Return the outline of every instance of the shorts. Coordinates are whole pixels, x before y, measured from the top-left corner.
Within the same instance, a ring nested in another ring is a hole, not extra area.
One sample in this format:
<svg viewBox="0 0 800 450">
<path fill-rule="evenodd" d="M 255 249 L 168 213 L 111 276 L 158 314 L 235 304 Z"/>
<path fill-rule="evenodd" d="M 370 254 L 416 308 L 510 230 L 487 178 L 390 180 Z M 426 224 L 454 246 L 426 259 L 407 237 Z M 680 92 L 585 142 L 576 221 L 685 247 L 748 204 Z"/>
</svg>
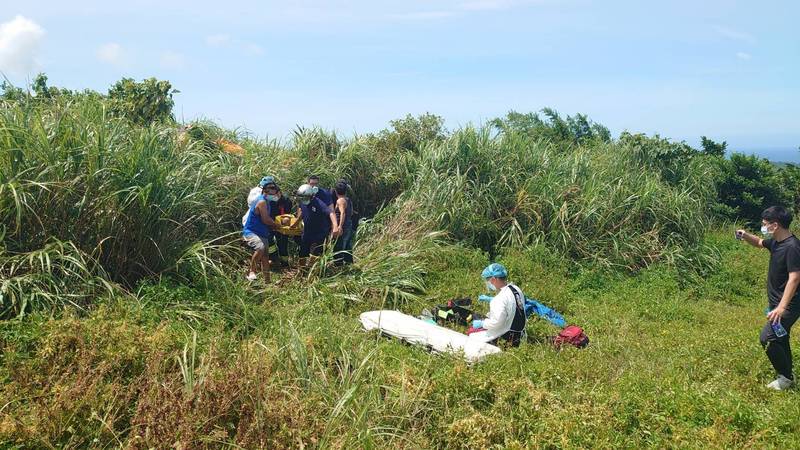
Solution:
<svg viewBox="0 0 800 450">
<path fill-rule="evenodd" d="M 264 237 L 254 234 L 248 234 L 243 236 L 243 238 L 249 247 L 250 247 L 257 251 L 262 251 L 269 247 L 270 243 L 270 237 Z"/>
</svg>

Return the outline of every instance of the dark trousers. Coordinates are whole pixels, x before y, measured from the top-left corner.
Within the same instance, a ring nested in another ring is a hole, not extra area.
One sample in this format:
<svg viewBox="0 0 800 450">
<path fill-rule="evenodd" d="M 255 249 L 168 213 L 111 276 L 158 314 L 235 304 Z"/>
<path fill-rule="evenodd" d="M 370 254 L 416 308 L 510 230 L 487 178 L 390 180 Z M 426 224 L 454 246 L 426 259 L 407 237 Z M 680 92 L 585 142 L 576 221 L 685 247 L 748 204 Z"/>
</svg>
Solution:
<svg viewBox="0 0 800 450">
<path fill-rule="evenodd" d="M 325 238 L 308 238 L 304 237 L 301 239 L 299 255 L 302 259 L 311 255 L 318 256 L 322 254 L 324 243 L 325 245 Z"/>
<path fill-rule="evenodd" d="M 334 261 L 338 264 L 353 264 L 352 245 L 352 241 L 354 234 L 353 228 L 348 226 L 343 230 L 343 234 L 339 237 L 337 239 L 334 246 Z"/>
<path fill-rule="evenodd" d="M 800 311 L 791 312 L 787 310 L 781 319 L 781 325 L 787 330 L 787 335 L 779 338 L 775 334 L 770 323 L 765 324 L 760 333 L 760 341 L 769 359 L 777 373 L 789 379 L 793 379 L 792 366 L 792 355 L 790 345 L 790 329 L 800 316 Z"/>
</svg>

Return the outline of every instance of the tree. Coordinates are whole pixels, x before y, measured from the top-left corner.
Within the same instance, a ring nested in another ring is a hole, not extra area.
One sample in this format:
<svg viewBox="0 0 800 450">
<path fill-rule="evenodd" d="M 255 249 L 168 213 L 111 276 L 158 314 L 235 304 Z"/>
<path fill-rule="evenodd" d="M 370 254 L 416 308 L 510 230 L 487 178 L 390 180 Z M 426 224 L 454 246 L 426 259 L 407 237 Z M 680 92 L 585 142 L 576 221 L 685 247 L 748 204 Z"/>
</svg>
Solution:
<svg viewBox="0 0 800 450">
<path fill-rule="evenodd" d="M 142 125 L 161 122 L 170 122 L 174 121 L 172 110 L 174 103 L 172 95 L 179 92 L 173 88 L 170 82 L 151 78 L 138 82 L 129 78 L 123 78 L 110 88 L 108 94 L 111 112 L 121 117 L 125 117 L 135 123 Z"/>
<path fill-rule="evenodd" d="M 592 141 L 609 142 L 611 138 L 610 132 L 605 126 L 592 122 L 585 114 L 579 114 L 563 118 L 554 110 L 550 108 L 543 108 L 540 113 L 546 118 L 540 117 L 539 113 L 532 113 L 523 114 L 512 110 L 503 118 L 496 118 L 490 121 L 490 124 L 501 132 L 515 132 L 549 140 L 552 142 L 579 145 Z"/>
<path fill-rule="evenodd" d="M 404 118 L 390 121 L 391 130 L 384 130 L 379 134 L 385 140 L 391 142 L 403 150 L 415 151 L 425 142 L 432 141 L 440 141 L 446 139 L 446 131 L 444 127 L 444 121 L 442 117 L 430 113 L 426 113 L 416 117 L 409 114 Z"/>
<path fill-rule="evenodd" d="M 752 224 L 759 223 L 761 211 L 770 206 L 779 205 L 791 208 L 795 205 L 792 193 L 781 171 L 766 159 L 755 156 L 734 153 L 729 160 L 724 160 L 722 177 L 718 187 L 718 196 L 726 214 L 731 219 L 742 219 Z"/>
<path fill-rule="evenodd" d="M 710 139 L 705 136 L 701 136 L 701 144 L 704 153 L 713 156 L 720 157 L 724 157 L 727 147 L 727 142 L 718 143 Z"/>
</svg>

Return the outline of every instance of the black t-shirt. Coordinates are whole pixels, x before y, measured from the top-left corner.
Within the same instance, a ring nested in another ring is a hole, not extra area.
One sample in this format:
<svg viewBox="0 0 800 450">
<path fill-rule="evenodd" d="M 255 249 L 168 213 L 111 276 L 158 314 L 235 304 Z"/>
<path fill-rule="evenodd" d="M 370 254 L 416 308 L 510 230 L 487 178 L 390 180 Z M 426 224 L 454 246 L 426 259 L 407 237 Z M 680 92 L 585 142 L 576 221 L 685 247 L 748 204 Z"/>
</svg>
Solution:
<svg viewBox="0 0 800 450">
<path fill-rule="evenodd" d="M 790 272 L 800 271 L 800 240 L 793 235 L 781 241 L 776 241 L 773 239 L 767 239 L 763 240 L 763 246 L 769 250 L 771 254 L 769 265 L 767 280 L 767 290 L 770 309 L 777 307 L 781 300 L 787 283 Z M 787 308 L 790 311 L 800 312 L 800 289 L 798 289 Z"/>
<path fill-rule="evenodd" d="M 279 215 L 286 214 L 295 214 L 291 207 L 293 206 L 291 201 L 286 195 L 282 195 L 278 200 L 273 202 L 269 202 L 271 208 L 270 212 L 273 219 Z"/>
</svg>

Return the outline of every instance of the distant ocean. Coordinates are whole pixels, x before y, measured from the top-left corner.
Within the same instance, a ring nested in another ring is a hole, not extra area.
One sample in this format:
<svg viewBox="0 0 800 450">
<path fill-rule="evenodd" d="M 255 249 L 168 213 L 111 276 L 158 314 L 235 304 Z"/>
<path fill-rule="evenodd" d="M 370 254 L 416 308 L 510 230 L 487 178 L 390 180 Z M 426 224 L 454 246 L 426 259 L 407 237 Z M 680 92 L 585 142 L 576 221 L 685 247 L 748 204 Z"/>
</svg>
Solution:
<svg viewBox="0 0 800 450">
<path fill-rule="evenodd" d="M 781 147 L 777 148 L 740 148 L 728 149 L 730 151 L 747 154 L 754 154 L 774 162 L 800 163 L 800 150 L 796 147 Z"/>
</svg>

